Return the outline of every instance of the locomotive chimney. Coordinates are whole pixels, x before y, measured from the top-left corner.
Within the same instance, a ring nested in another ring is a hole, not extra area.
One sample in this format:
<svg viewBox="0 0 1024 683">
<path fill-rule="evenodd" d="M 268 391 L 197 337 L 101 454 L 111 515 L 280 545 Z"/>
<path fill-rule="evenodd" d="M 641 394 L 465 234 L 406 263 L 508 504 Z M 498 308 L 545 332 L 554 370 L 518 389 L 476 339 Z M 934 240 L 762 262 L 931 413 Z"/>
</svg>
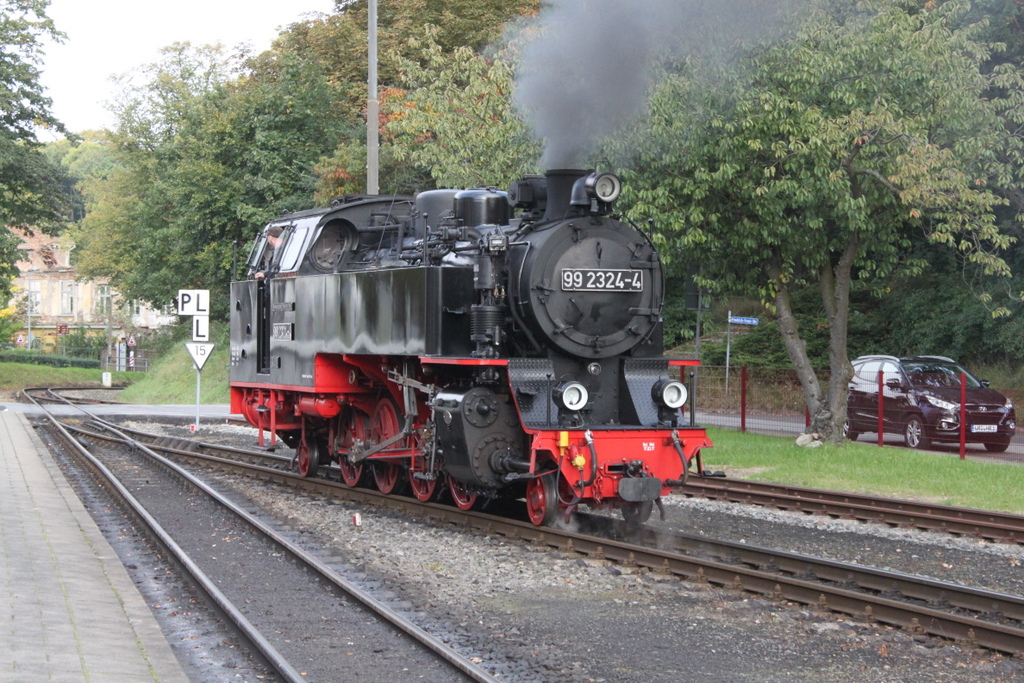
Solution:
<svg viewBox="0 0 1024 683">
<path fill-rule="evenodd" d="M 545 174 L 547 186 L 546 190 L 547 202 L 543 221 L 554 221 L 564 219 L 570 210 L 573 186 L 577 180 L 588 175 L 589 171 L 580 169 L 549 169 Z"/>
</svg>

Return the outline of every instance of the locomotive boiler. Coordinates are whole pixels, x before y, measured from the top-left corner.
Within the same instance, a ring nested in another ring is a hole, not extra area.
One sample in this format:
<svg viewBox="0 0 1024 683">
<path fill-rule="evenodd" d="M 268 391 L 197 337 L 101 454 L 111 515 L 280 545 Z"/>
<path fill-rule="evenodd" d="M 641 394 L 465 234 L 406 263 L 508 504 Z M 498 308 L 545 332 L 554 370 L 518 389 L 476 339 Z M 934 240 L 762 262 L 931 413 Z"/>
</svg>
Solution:
<svg viewBox="0 0 1024 683">
<path fill-rule="evenodd" d="M 661 318 L 665 282 L 659 256 L 648 235 L 612 211 L 622 185 L 614 174 L 577 170 L 556 170 L 515 181 L 506 193 L 492 188 L 424 191 L 414 196 L 345 196 L 325 208 L 294 213 L 270 222 L 250 254 L 248 279 L 231 283 L 231 404 L 274 443 L 279 437 L 292 449 L 301 475 L 335 470 L 348 485 L 372 485 L 389 494 L 407 488 L 422 501 L 446 494 L 462 509 L 499 495 L 525 499 L 530 520 L 541 525 L 569 515 L 579 506 L 620 508 L 627 521 L 645 522 L 657 502 L 685 479 L 695 457 L 710 444 L 704 429 L 688 423 L 683 409 L 689 397 L 677 367 L 696 363 L 663 357 Z"/>
</svg>

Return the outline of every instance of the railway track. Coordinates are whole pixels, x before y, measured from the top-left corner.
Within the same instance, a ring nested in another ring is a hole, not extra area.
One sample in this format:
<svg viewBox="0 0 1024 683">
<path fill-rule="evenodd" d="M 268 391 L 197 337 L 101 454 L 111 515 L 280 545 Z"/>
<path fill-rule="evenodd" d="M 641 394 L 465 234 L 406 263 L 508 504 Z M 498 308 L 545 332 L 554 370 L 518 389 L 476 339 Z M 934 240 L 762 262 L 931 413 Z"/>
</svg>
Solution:
<svg viewBox="0 0 1024 683">
<path fill-rule="evenodd" d="M 1014 514 L 930 504 L 872 496 L 797 487 L 753 481 L 716 478 L 691 477 L 680 491 L 683 495 L 744 504 L 749 504 L 821 515 L 978 538 L 998 542 L 1024 544 L 1024 517 Z"/>
<path fill-rule="evenodd" d="M 180 458 L 190 459 L 225 469 L 244 471 L 247 475 L 299 489 L 369 505 L 386 506 L 440 524 L 452 524 L 570 553 L 674 575 L 689 581 L 754 593 L 776 601 L 785 601 L 902 628 L 914 634 L 928 635 L 1010 654 L 1024 654 L 1024 598 L 893 572 L 653 528 L 629 529 L 622 521 L 598 515 L 578 514 L 582 533 L 533 526 L 529 522 L 396 496 L 388 496 L 369 489 L 353 489 L 329 478 L 303 478 L 289 472 L 289 457 L 259 452 L 249 452 L 169 437 L 135 435 L 152 440 L 152 448 Z M 525 510 L 506 510 L 525 520 Z"/>
<path fill-rule="evenodd" d="M 395 680 L 408 674 L 410 664 L 419 660 L 419 678 L 438 681 L 469 680 L 493 683 L 497 680 L 479 665 L 414 624 L 408 616 L 342 574 L 333 565 L 303 548 L 294 538 L 227 499 L 208 484 L 108 423 L 93 419 L 92 425 L 106 434 L 67 426 L 46 411 L 47 419 L 73 449 L 147 528 L 215 605 L 285 681 L 332 680 L 338 673 L 316 669 L 323 664 L 308 656 L 309 642 L 300 650 L 291 645 L 296 641 L 330 640 L 347 630 L 372 635 L 363 645 L 373 649 L 365 656 L 374 663 L 376 677 Z M 180 530 L 182 499 L 153 493 L 188 488 L 187 507 L 193 514 L 201 509 L 200 526 L 206 530 L 189 536 Z M 117 453 L 105 448 L 102 456 L 82 444 L 100 439 L 117 441 L 129 447 Z M 272 576 L 251 576 L 249 567 L 272 566 Z M 367 626 L 367 612 L 372 613 L 383 626 Z M 267 616 L 287 610 L 286 624 Z M 408 655 L 410 638 L 421 655 Z M 423 653 L 437 662 L 423 667 Z M 323 622 L 331 622 L 330 633 L 324 633 Z M 26 391 L 25 396 L 45 411 L 39 403 Z"/>
</svg>

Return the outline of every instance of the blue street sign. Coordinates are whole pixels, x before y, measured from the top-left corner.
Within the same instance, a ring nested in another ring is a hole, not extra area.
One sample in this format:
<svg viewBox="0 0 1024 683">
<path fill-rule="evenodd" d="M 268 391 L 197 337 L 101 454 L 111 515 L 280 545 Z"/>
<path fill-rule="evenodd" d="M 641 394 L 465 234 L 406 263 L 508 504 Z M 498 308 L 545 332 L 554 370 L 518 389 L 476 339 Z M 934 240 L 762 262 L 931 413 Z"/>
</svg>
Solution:
<svg viewBox="0 0 1024 683">
<path fill-rule="evenodd" d="M 755 326 L 759 324 L 759 319 L 757 318 L 731 316 L 728 321 L 732 324 L 751 325 Z"/>
</svg>

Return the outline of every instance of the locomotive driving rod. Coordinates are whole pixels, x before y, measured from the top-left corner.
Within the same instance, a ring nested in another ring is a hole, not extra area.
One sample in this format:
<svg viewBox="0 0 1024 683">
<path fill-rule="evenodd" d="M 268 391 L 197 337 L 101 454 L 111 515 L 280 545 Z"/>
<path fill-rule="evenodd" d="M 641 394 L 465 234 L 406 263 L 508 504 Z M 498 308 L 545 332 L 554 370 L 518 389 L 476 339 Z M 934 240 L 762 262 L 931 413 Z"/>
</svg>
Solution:
<svg viewBox="0 0 1024 683">
<path fill-rule="evenodd" d="M 394 436 L 380 443 L 365 451 L 361 451 L 355 454 L 349 453 L 349 462 L 355 464 L 360 462 L 371 456 L 384 450 L 395 443 L 413 434 L 412 425 L 414 419 L 412 415 L 406 415 L 405 419 L 405 423 L 401 431 Z"/>
</svg>

